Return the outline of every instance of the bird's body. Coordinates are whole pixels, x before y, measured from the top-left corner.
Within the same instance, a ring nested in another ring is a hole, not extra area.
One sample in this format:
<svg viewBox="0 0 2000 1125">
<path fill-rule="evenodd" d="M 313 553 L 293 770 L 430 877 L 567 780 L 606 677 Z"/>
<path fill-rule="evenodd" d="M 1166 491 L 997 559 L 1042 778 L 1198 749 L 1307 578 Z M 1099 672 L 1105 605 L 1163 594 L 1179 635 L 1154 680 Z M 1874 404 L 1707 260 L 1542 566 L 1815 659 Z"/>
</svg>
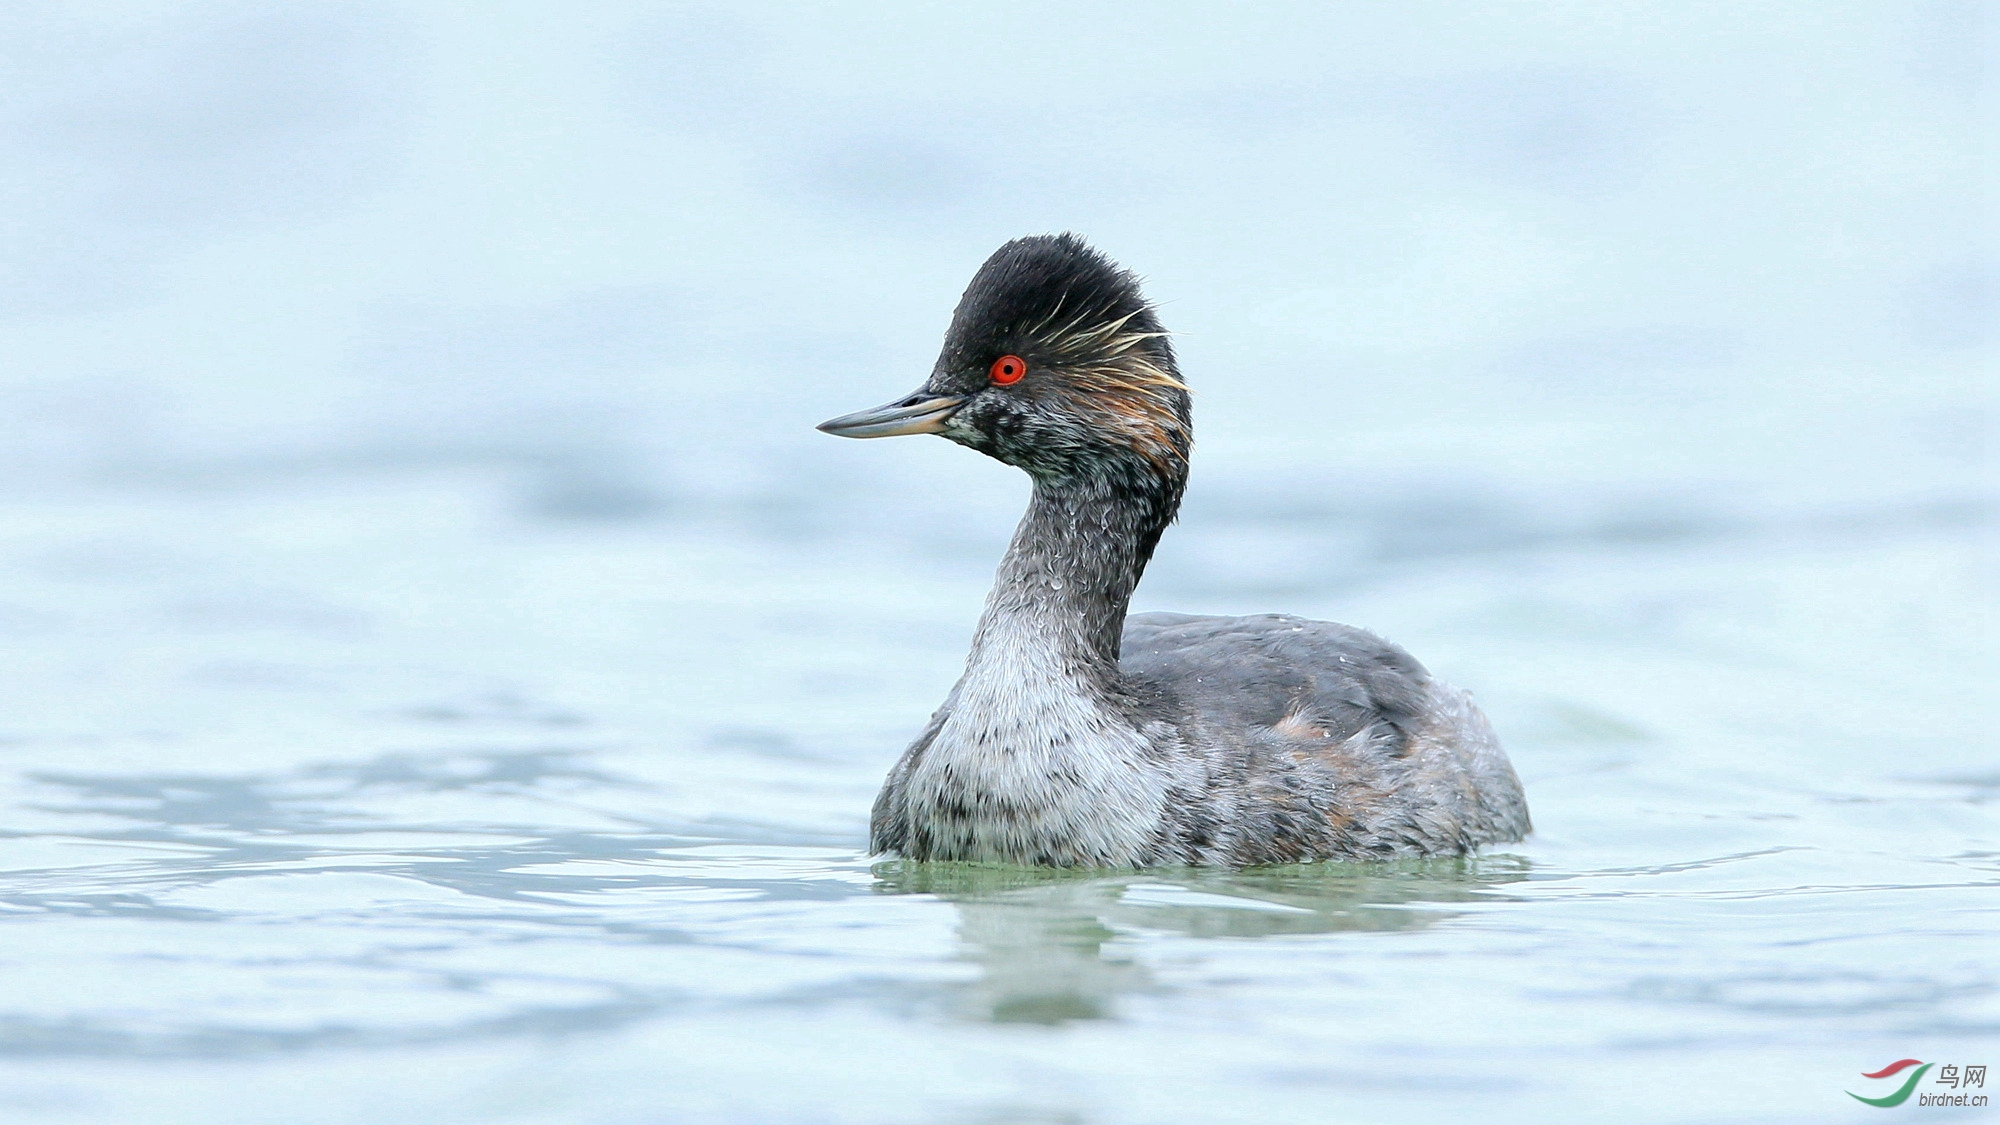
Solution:
<svg viewBox="0 0 2000 1125">
<path fill-rule="evenodd" d="M 1161 533 L 1177 512 L 1190 448 L 1188 400 L 1163 333 L 1133 278 L 1072 236 L 1020 239 L 995 252 L 968 288 L 929 384 L 907 400 L 823 424 L 846 437 L 935 432 L 1028 470 L 1034 497 L 1001 565 L 960 680 L 886 781 L 872 813 L 872 848 L 918 860 L 962 860 L 1074 866 L 1226 865 L 1464 853 L 1482 843 L 1519 840 L 1531 827 L 1520 784 L 1485 719 L 1462 691 L 1436 681 L 1405 651 L 1358 628 L 1285 616 L 1125 615 L 1128 601 Z"/>
</svg>

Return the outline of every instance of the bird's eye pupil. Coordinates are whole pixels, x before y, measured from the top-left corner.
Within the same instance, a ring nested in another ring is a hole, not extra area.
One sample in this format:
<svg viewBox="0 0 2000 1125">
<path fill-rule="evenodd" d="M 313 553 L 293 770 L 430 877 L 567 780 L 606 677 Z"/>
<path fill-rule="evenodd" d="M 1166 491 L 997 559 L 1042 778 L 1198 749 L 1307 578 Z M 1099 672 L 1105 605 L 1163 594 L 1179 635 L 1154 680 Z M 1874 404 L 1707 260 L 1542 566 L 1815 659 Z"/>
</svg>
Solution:
<svg viewBox="0 0 2000 1125">
<path fill-rule="evenodd" d="M 994 361 L 989 371 L 991 382 L 998 385 L 1009 385 L 1019 381 L 1026 373 L 1026 363 L 1019 356 L 1005 355 Z"/>
</svg>

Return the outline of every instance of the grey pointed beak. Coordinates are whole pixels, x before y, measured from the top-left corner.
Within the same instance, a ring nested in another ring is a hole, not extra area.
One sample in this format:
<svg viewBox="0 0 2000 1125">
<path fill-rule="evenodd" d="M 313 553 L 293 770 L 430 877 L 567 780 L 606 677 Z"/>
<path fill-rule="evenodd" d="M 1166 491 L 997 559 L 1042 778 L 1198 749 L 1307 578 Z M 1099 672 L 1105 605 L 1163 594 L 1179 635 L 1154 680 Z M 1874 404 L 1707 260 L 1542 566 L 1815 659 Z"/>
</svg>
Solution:
<svg viewBox="0 0 2000 1125">
<path fill-rule="evenodd" d="M 851 438 L 869 438 L 942 432 L 949 417 L 966 401 L 959 396 L 937 396 L 919 392 L 900 401 L 834 418 L 819 424 L 816 429 L 833 435 Z"/>
</svg>

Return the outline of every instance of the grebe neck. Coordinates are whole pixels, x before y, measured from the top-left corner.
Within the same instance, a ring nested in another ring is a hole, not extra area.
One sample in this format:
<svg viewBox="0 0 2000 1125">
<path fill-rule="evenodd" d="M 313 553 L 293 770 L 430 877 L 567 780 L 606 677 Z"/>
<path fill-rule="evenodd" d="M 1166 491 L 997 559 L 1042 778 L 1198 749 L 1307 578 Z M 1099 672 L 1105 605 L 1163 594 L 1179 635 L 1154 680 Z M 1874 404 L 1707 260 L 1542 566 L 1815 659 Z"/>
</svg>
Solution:
<svg viewBox="0 0 2000 1125">
<path fill-rule="evenodd" d="M 1130 599 L 1163 530 L 1175 514 L 1181 489 L 1148 473 L 1134 479 L 1094 473 L 1059 477 L 1035 476 L 1032 501 L 1004 556 L 974 639 L 968 665 L 974 668 L 991 659 L 1034 659 L 1109 688 L 1116 680 L 1123 625 Z"/>
</svg>

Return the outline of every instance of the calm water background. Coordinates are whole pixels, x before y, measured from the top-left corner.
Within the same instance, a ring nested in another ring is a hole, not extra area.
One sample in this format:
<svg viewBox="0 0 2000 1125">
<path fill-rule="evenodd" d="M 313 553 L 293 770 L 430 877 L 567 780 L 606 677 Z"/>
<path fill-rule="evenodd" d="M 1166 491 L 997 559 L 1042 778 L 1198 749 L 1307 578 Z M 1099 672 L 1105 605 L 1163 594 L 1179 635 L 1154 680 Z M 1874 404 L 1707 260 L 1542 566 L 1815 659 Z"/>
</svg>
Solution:
<svg viewBox="0 0 2000 1125">
<path fill-rule="evenodd" d="M 2000 757 L 1994 732 L 1993 244 L 1987 239 L 1991 8 L 1814 4 L 1309 5 L 1287 10 L 836 7 L 12 4 L 0 25 L 0 1118 L 10 1122 L 1164 1122 L 1249 1120 L 1869 1120 L 1864 1072 L 1895 1059 L 2000 1064 Z M 811 423 L 916 387 L 971 269 L 1007 236 L 1076 228 L 1149 277 L 1198 394 L 1196 479 L 1138 608 L 1299 612 L 1377 628 L 1483 699 L 1526 781 L 1539 832 L 1469 861 L 1103 875 L 871 863 L 863 823 L 876 782 L 950 684 L 1026 483 L 943 441 L 834 442 Z"/>
</svg>

